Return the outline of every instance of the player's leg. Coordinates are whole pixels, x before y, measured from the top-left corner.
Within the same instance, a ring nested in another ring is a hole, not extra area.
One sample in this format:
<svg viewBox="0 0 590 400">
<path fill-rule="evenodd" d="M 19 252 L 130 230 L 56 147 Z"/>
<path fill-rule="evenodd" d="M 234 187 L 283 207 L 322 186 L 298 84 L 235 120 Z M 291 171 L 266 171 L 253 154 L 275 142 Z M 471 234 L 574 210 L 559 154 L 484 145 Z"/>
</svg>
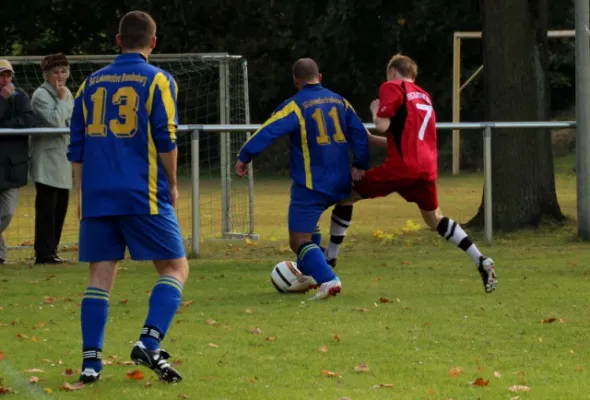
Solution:
<svg viewBox="0 0 590 400">
<path fill-rule="evenodd" d="M 347 230 L 351 225 L 353 210 L 353 204 L 361 200 L 387 196 L 394 191 L 390 182 L 386 179 L 389 166 L 383 164 L 367 171 L 363 180 L 355 184 L 350 197 L 340 202 L 334 207 L 332 211 L 330 233 L 330 240 L 325 250 L 325 254 L 329 264 L 335 268 L 340 248 L 346 235 Z"/>
<path fill-rule="evenodd" d="M 312 276 L 319 286 L 315 299 L 322 299 L 340 292 L 342 287 L 339 279 L 332 270 L 319 246 L 312 241 L 312 234 L 322 213 L 329 204 L 323 195 L 293 184 L 291 192 L 291 199 L 289 207 L 289 229 L 290 247 L 297 256 L 299 270 L 306 275 Z"/>
<path fill-rule="evenodd" d="M 313 232 L 311 236 L 311 241 L 315 244 L 321 248 L 323 247 L 321 245 L 322 241 L 322 237 L 321 230 L 319 224 L 318 224 Z"/>
<path fill-rule="evenodd" d="M 81 304 L 81 322 L 83 359 L 81 373 L 79 380 L 84 383 L 96 382 L 100 377 L 102 370 L 102 351 L 104 343 L 104 334 L 108 318 L 109 304 L 109 295 L 113 286 L 117 269 L 117 262 L 124 257 L 125 245 L 116 220 L 112 218 L 93 218 L 82 220 L 80 224 L 79 257 L 81 262 L 89 262 L 90 273 L 88 286 L 84 292 Z"/>
<path fill-rule="evenodd" d="M 122 227 L 133 260 L 153 260 L 159 276 L 152 290 L 149 301 L 149 310 L 140 334 L 139 340 L 132 349 L 131 359 L 137 363 L 146 366 L 155 371 L 162 380 L 168 382 L 177 382 L 182 379 L 179 373 L 167 361 L 170 356 L 166 351 L 160 348 L 160 343 L 166 336 L 181 302 L 183 288 L 189 273 L 189 266 L 185 254 L 184 244 L 175 214 L 172 212 L 163 214 L 148 216 L 131 216 L 125 217 Z"/>
<path fill-rule="evenodd" d="M 495 290 L 497 282 L 493 260 L 484 256 L 459 224 L 453 220 L 444 216 L 439 207 L 436 183 L 431 181 L 420 181 L 410 187 L 399 191 L 400 195 L 410 202 L 414 202 L 418 204 L 423 218 L 426 224 L 433 230 L 438 232 L 441 237 L 463 250 L 473 261 L 478 269 L 483 281 L 485 291 L 489 293 Z"/>
<path fill-rule="evenodd" d="M 347 231 L 351 224 L 353 211 L 353 204 L 363 198 L 359 193 L 353 190 L 350 198 L 340 202 L 333 207 L 331 215 L 330 234 L 329 241 L 324 251 L 328 264 L 334 268 L 336 266 L 338 254 L 345 237 Z"/>
</svg>

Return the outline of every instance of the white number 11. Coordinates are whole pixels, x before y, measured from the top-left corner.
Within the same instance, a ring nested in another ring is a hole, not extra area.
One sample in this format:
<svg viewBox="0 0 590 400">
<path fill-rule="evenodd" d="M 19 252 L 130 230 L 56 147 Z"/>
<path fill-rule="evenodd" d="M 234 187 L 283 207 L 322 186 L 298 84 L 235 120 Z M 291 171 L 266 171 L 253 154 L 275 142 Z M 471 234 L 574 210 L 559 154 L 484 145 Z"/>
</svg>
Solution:
<svg viewBox="0 0 590 400">
<path fill-rule="evenodd" d="M 419 136 L 419 140 L 424 140 L 425 132 L 429 121 L 432 115 L 433 107 L 429 105 L 423 104 L 416 104 L 416 107 L 420 110 L 426 111 L 426 114 L 421 125 L 418 135 Z"/>
</svg>

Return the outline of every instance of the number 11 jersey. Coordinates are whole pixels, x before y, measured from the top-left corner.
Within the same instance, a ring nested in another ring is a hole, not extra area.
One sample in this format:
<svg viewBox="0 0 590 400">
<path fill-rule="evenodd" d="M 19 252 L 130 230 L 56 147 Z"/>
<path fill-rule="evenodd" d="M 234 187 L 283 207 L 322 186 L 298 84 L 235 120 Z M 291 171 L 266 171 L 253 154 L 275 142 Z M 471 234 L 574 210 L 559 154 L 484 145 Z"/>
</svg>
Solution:
<svg viewBox="0 0 590 400">
<path fill-rule="evenodd" d="M 72 163 L 82 163 L 81 210 L 82 218 L 124 215 L 156 215 L 172 212 L 168 178 L 157 154 L 173 151 L 177 145 L 177 85 L 170 74 L 148 63 L 146 58 L 138 53 L 126 53 L 117 57 L 113 63 L 89 76 L 77 91 L 70 129 L 71 139 L 68 151 L 68 158 Z"/>
<path fill-rule="evenodd" d="M 408 81 L 387 81 L 381 85 L 379 92 L 379 107 L 377 117 L 391 119 L 387 137 L 388 143 L 388 154 L 386 160 L 388 179 L 402 179 L 436 181 L 438 168 L 436 118 L 430 95 L 417 85 Z"/>
</svg>

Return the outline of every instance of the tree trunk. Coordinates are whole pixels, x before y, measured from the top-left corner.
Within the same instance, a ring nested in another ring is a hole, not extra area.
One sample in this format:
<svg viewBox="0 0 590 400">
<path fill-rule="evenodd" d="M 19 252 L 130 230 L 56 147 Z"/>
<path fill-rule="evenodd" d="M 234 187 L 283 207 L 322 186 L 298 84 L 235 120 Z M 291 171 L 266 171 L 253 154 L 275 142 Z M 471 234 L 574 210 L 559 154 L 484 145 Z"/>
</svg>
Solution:
<svg viewBox="0 0 590 400">
<path fill-rule="evenodd" d="M 550 113 L 550 90 L 548 76 L 547 31 L 547 0 L 480 0 L 483 25 L 483 41 L 485 116 L 488 121 L 547 121 Z M 493 221 L 495 229 L 505 231 L 538 225 L 543 220 L 560 221 L 564 219 L 557 200 L 550 132 L 546 129 L 493 129 L 492 140 L 492 167 Z M 483 199 L 478 212 L 469 225 L 483 226 Z"/>
</svg>

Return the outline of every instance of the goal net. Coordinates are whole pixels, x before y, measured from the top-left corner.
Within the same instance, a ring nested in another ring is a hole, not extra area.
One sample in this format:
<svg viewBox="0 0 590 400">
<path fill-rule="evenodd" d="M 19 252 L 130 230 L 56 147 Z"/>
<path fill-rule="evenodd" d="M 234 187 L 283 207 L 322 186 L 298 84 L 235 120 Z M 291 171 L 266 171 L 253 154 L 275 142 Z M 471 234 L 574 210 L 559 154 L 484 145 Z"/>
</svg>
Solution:
<svg viewBox="0 0 590 400">
<path fill-rule="evenodd" d="M 201 132 L 199 136 L 198 179 L 192 176 L 191 133 L 181 132 L 178 139 L 179 157 L 178 169 L 180 197 L 177 208 L 177 214 L 183 233 L 188 239 L 192 234 L 192 181 L 199 182 L 199 208 L 198 231 L 199 240 L 224 237 L 253 236 L 253 214 L 252 209 L 253 189 L 248 180 L 231 179 L 236 152 L 248 137 L 246 132 L 209 133 Z M 222 53 L 206 54 L 155 54 L 150 56 L 150 63 L 165 69 L 173 75 L 179 87 L 178 98 L 179 123 L 183 125 L 204 124 L 242 124 L 249 123 L 247 64 L 245 58 Z M 5 234 L 8 247 L 27 247 L 32 245 L 34 240 L 35 190 L 32 182 L 21 190 L 17 212 Z M 7 57 L 15 69 L 14 83 L 30 95 L 44 82 L 39 63 L 43 57 Z M 116 55 L 89 55 L 85 56 L 68 56 L 71 72 L 67 85 L 73 94 L 88 75 L 112 62 Z M 78 224 L 75 205 L 76 197 L 72 195 L 61 241 L 62 245 L 78 243 Z"/>
</svg>

